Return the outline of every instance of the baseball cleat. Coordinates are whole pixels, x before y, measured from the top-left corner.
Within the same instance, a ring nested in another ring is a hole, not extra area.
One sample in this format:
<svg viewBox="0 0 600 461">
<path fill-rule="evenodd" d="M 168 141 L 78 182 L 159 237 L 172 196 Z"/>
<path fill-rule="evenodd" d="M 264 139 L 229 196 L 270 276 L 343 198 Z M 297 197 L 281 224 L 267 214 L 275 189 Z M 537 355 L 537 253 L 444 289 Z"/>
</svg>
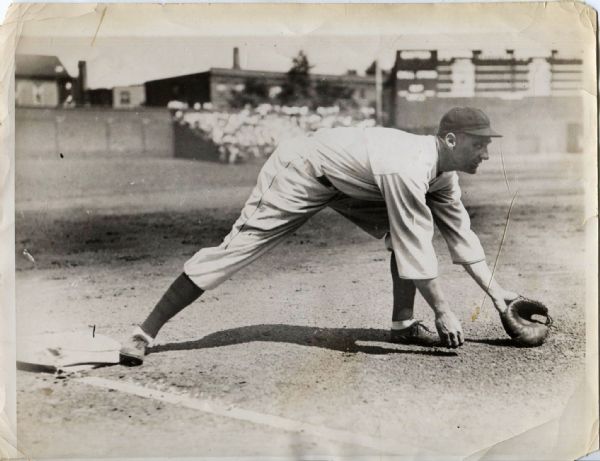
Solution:
<svg viewBox="0 0 600 461">
<path fill-rule="evenodd" d="M 415 321 L 413 324 L 406 328 L 402 329 L 392 329 L 390 333 L 390 342 L 397 344 L 404 344 L 424 346 L 440 346 L 440 341 L 438 335 L 431 330 L 420 321 Z"/>
<path fill-rule="evenodd" d="M 131 337 L 121 345 L 119 358 L 121 364 L 127 366 L 138 366 L 142 365 L 146 353 L 146 349 L 152 344 L 153 339 L 148 335 L 139 327 L 137 327 Z"/>
</svg>

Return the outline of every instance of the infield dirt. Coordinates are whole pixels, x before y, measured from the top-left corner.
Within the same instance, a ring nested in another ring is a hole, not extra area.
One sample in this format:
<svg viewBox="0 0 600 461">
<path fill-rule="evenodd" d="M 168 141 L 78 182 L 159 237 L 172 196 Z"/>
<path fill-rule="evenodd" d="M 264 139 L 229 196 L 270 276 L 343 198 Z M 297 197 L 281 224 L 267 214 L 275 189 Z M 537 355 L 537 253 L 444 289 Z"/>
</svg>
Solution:
<svg viewBox="0 0 600 461">
<path fill-rule="evenodd" d="M 491 264 L 495 262 L 513 194 L 518 191 L 495 274 L 503 286 L 548 304 L 555 324 L 546 343 L 540 348 L 523 349 L 512 347 L 489 300 L 484 303 L 479 318 L 472 322 L 471 313 L 482 303 L 483 293 L 459 266 L 452 265 L 441 237 L 435 239 L 445 293 L 463 325 L 468 342 L 458 350 L 392 345 L 387 340 L 391 316 L 391 284 L 388 254 L 381 241 L 375 240 L 330 210 L 323 211 L 277 248 L 214 291 L 208 292 L 164 327 L 142 368 L 106 367 L 67 377 L 17 371 L 19 450 L 29 457 L 287 456 L 291 457 L 410 454 L 448 459 L 478 452 L 523 434 L 513 446 L 495 449 L 522 456 L 523 450 L 557 459 L 573 447 L 541 443 L 546 432 L 577 422 L 584 383 L 585 335 L 585 224 L 581 156 L 560 154 L 505 159 L 506 178 L 499 157 L 481 166 L 479 175 L 461 178 L 464 199 Z M 94 331 L 123 340 L 150 309 L 196 249 L 218 244 L 233 223 L 256 177 L 259 165 L 228 166 L 181 160 L 66 159 L 17 161 L 16 189 L 17 335 L 67 331 Z M 273 424 L 260 424 L 88 385 L 77 379 L 82 376 L 98 377 L 266 415 Z M 274 416 L 382 440 L 381 450 L 356 437 L 356 441 L 280 428 Z M 432 313 L 420 297 L 415 312 L 433 328 Z M 585 446 L 588 436 L 573 428 L 572 441 Z M 382 441 L 392 441 L 398 446 L 391 450 Z M 25 248 L 35 262 L 23 255 Z"/>
</svg>

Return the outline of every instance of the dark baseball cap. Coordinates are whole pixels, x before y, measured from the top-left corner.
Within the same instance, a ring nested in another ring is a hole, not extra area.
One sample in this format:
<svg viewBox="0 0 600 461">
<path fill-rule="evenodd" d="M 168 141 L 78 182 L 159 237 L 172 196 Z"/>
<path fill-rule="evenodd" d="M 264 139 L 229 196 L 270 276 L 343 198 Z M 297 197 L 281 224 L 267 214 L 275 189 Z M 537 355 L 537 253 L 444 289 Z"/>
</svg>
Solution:
<svg viewBox="0 0 600 461">
<path fill-rule="evenodd" d="M 439 125 L 438 134 L 442 135 L 450 132 L 455 133 L 464 133 L 477 136 L 496 137 L 501 137 L 503 136 L 491 129 L 490 120 L 484 112 L 476 108 L 464 107 L 455 107 L 447 112 L 442 118 Z"/>
</svg>

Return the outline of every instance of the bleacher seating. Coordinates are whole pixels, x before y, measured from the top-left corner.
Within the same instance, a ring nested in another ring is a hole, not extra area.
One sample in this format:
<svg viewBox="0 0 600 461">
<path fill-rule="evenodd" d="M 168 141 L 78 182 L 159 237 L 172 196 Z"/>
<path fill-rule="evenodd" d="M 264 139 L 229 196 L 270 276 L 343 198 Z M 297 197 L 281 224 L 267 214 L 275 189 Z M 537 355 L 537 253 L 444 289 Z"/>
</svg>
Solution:
<svg viewBox="0 0 600 461">
<path fill-rule="evenodd" d="M 366 107 L 352 112 L 343 112 L 337 107 L 320 107 L 313 111 L 306 107 L 292 107 L 264 104 L 254 108 L 246 108 L 236 112 L 224 112 L 214 111 L 208 104 L 201 108 L 175 111 L 175 118 L 180 123 L 186 125 L 204 139 L 212 141 L 218 148 L 220 162 L 228 163 L 240 163 L 253 159 L 262 159 L 269 156 L 282 138 L 296 136 L 323 128 L 350 126 L 365 127 L 375 126 L 374 109 Z"/>
</svg>

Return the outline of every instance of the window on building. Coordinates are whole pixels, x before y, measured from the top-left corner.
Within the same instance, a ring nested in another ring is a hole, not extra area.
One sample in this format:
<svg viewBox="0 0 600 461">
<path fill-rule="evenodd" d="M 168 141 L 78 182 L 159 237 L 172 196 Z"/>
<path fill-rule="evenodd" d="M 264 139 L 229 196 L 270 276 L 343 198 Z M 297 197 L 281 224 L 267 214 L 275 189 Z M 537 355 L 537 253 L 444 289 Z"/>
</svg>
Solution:
<svg viewBox="0 0 600 461">
<path fill-rule="evenodd" d="M 418 59 L 423 60 L 431 59 L 432 56 L 430 51 L 422 50 L 407 50 L 405 51 L 401 51 L 400 55 L 401 59 L 406 60 Z"/>
<path fill-rule="evenodd" d="M 219 92 L 221 93 L 226 91 L 227 89 L 227 85 L 223 84 L 217 84 L 216 87 L 217 92 Z"/>
<path fill-rule="evenodd" d="M 415 79 L 415 72 L 411 71 L 401 70 L 396 72 L 396 77 L 397 79 L 406 80 L 410 80 Z"/>
<path fill-rule="evenodd" d="M 366 90 L 363 88 L 362 87 L 359 91 L 359 96 L 362 100 L 363 99 L 366 97 Z"/>
<path fill-rule="evenodd" d="M 416 74 L 416 78 L 419 79 L 434 79 L 438 78 L 438 74 L 436 70 L 418 70 Z"/>
<path fill-rule="evenodd" d="M 123 105 L 127 105 L 131 104 L 131 95 L 129 91 L 121 91 L 120 94 L 120 104 Z"/>
</svg>

